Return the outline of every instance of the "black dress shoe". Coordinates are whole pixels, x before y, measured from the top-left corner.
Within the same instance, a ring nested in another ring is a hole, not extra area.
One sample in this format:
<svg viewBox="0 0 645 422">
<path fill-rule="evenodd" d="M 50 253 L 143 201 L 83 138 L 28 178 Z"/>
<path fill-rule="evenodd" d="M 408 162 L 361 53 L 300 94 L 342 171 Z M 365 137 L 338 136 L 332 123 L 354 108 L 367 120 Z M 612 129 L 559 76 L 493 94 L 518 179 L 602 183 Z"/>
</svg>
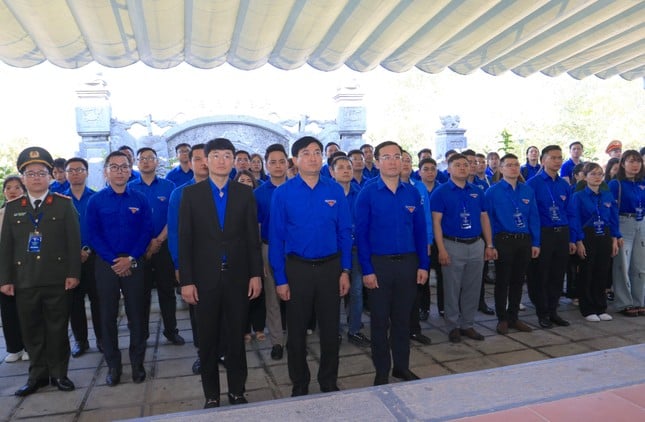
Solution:
<svg viewBox="0 0 645 422">
<path fill-rule="evenodd" d="M 449 332 L 449 341 L 452 343 L 457 343 L 461 342 L 461 338 L 460 329 L 456 328 Z"/>
<path fill-rule="evenodd" d="M 478 308 L 479 312 L 480 312 L 487 315 L 495 315 L 495 314 L 494 310 L 484 303 L 480 303 L 479 307 Z"/>
<path fill-rule="evenodd" d="M 34 393 L 40 388 L 49 385 L 49 379 L 42 379 L 40 380 L 28 380 L 28 382 L 17 390 L 14 394 L 19 397 L 24 397 Z"/>
<path fill-rule="evenodd" d="M 277 344 L 272 347 L 271 354 L 271 358 L 274 360 L 281 360 L 283 357 L 283 346 L 279 344 Z"/>
<path fill-rule="evenodd" d="M 107 385 L 112 387 L 117 385 L 120 383 L 121 371 L 122 373 L 121 368 L 108 368 L 108 373 L 106 377 L 106 383 Z"/>
<path fill-rule="evenodd" d="M 552 328 L 553 326 L 553 324 L 549 318 L 544 317 L 540 317 L 538 321 L 541 328 Z"/>
<path fill-rule="evenodd" d="M 308 395 L 308 386 L 304 385 L 305 386 L 298 386 L 294 385 L 292 388 L 292 397 L 303 396 Z"/>
<path fill-rule="evenodd" d="M 405 381 L 411 381 L 420 379 L 418 376 L 408 369 L 401 370 L 399 369 L 394 368 L 392 371 L 392 376 L 396 378 L 402 379 Z"/>
<path fill-rule="evenodd" d="M 104 350 L 102 346 L 102 341 L 100 340 L 96 340 L 96 346 L 98 350 L 100 353 L 104 353 Z"/>
<path fill-rule="evenodd" d="M 53 378 L 53 377 L 50 379 L 51 383 L 51 385 L 56 387 L 61 391 L 69 392 L 74 390 L 75 386 L 71 380 L 66 376 L 65 377 L 59 378 Z"/>
<path fill-rule="evenodd" d="M 479 341 L 482 341 L 486 338 L 478 332 L 473 328 L 471 327 L 472 328 L 464 329 L 460 329 L 460 334 L 461 336 L 465 336 L 471 339 Z"/>
<path fill-rule="evenodd" d="M 410 339 L 420 343 L 424 345 L 430 345 L 432 340 L 428 337 L 420 333 L 413 333 L 411 334 L 410 335 Z"/>
<path fill-rule="evenodd" d="M 75 343 L 71 350 L 71 355 L 73 358 L 77 358 L 83 355 L 89 348 L 89 342 L 87 341 L 81 341 Z"/>
<path fill-rule="evenodd" d="M 220 406 L 220 404 L 219 399 L 207 399 L 204 406 L 204 409 L 215 408 L 221 407 Z"/>
<path fill-rule="evenodd" d="M 135 364 L 133 365 L 132 366 L 132 378 L 134 383 L 137 384 L 141 383 L 145 380 L 146 376 L 146 372 L 144 368 L 143 364 Z"/>
<path fill-rule="evenodd" d="M 248 402 L 246 398 L 245 398 L 243 394 L 235 395 L 237 394 L 228 393 L 228 399 L 230 404 L 232 405 L 247 404 Z"/>
<path fill-rule="evenodd" d="M 377 373 L 374 380 L 374 386 L 383 385 L 385 385 L 389 383 L 388 375 L 386 374 L 379 374 Z"/>
<path fill-rule="evenodd" d="M 185 343 L 185 339 L 175 330 L 174 332 L 166 333 L 164 333 L 164 336 L 174 345 L 184 345 Z"/>
<path fill-rule="evenodd" d="M 429 312 L 426 310 L 419 310 L 419 320 L 422 321 L 427 321 L 429 317 Z"/>
<path fill-rule="evenodd" d="M 221 355 L 223 356 L 219 356 L 218 360 L 218 364 L 224 366 L 222 367 L 226 367 L 226 365 L 225 356 Z"/>
<path fill-rule="evenodd" d="M 332 385 L 320 386 L 320 391 L 324 393 L 339 391 L 340 391 L 339 387 L 335 384 Z"/>
<path fill-rule="evenodd" d="M 201 362 L 199 356 L 194 362 L 192 366 L 192 371 L 194 375 L 200 374 L 201 370 Z"/>
<path fill-rule="evenodd" d="M 553 314 L 549 318 L 551 322 L 559 326 L 568 326 L 570 325 L 569 321 L 565 320 L 557 314 Z"/>
</svg>

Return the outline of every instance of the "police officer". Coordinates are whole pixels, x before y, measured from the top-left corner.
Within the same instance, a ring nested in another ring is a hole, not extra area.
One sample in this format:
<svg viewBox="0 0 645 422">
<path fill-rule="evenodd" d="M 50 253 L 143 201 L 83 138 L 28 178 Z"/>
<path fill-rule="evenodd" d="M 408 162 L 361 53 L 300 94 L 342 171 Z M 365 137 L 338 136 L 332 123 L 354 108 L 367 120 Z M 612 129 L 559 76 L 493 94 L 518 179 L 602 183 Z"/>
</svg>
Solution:
<svg viewBox="0 0 645 422">
<path fill-rule="evenodd" d="M 146 197 L 127 185 L 131 169 L 129 160 L 123 152 L 115 151 L 108 155 L 104 164 L 104 174 L 109 185 L 94 195 L 88 204 L 86 213 L 89 245 L 97 255 L 95 263 L 95 274 L 100 303 L 104 355 L 108 366 L 106 381 L 107 386 L 115 386 L 120 383 L 122 369 L 121 356 L 118 345 L 117 317 L 120 297 L 123 292 L 130 336 L 129 354 L 132 368 L 132 379 L 136 384 L 145 381 L 146 374 L 143 364 L 146 346 L 146 339 L 144 333 L 144 287 L 142 258 L 152 237 L 152 212 Z"/>
<path fill-rule="evenodd" d="M 17 163 L 18 170 L 22 175 L 27 194 L 7 204 L 0 243 L 0 292 L 10 296 L 15 295 L 24 344 L 31 359 L 28 382 L 14 393 L 18 396 L 26 396 L 51 383 L 62 391 L 72 391 L 75 387 L 67 375 L 70 352 L 67 330 L 71 290 L 78 285 L 80 273 L 80 231 L 76 212 L 69 198 L 48 191 L 53 163 L 50 153 L 40 147 L 30 147 L 20 153 Z"/>
</svg>

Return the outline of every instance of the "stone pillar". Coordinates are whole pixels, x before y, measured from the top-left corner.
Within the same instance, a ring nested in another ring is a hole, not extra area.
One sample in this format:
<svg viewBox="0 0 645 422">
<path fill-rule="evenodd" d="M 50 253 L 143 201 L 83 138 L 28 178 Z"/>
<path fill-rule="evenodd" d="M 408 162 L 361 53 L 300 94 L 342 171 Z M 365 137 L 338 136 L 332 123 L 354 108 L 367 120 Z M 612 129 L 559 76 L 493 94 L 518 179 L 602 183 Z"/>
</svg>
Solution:
<svg viewBox="0 0 645 422">
<path fill-rule="evenodd" d="M 77 132 L 81 137 L 79 148 L 79 154 L 88 161 L 89 167 L 87 185 L 94 189 L 101 189 L 105 184 L 103 174 L 103 160 L 110 152 L 110 138 L 111 106 L 109 101 L 110 93 L 106 87 L 107 83 L 98 77 L 96 80 L 86 83 L 76 92 L 79 100 L 76 109 L 76 124 Z"/>
<path fill-rule="evenodd" d="M 466 130 L 459 127 L 460 120 L 459 116 L 455 115 L 453 116 L 441 116 L 440 118 L 443 128 L 436 131 L 436 135 L 434 157 L 438 164 L 440 169 L 444 169 L 448 166 L 445 161 L 445 153 L 449 150 L 453 149 L 458 151 L 467 148 L 467 139 L 464 135 Z"/>
<path fill-rule="evenodd" d="M 354 149 L 359 149 L 364 142 L 362 136 L 366 130 L 366 110 L 363 104 L 364 93 L 359 88 L 358 84 L 355 82 L 350 85 L 338 89 L 338 93 L 333 97 L 338 105 L 337 125 L 340 138 L 340 146 L 343 151 L 348 151 Z"/>
</svg>

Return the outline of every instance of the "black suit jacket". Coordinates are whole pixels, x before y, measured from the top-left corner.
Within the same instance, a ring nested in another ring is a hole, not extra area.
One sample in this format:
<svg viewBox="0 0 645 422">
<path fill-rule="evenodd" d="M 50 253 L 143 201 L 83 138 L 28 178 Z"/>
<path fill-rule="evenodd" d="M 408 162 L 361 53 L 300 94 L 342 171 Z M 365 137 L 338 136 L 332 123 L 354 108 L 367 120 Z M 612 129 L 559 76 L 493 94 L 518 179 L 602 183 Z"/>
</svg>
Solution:
<svg viewBox="0 0 645 422">
<path fill-rule="evenodd" d="M 179 216 L 179 271 L 182 285 L 196 285 L 199 290 L 209 290 L 217 287 L 220 276 L 222 257 L 226 256 L 228 268 L 227 273 L 232 279 L 247 283 L 251 277 L 262 277 L 263 271 L 256 204 L 252 189 L 248 186 L 232 181 L 228 181 L 228 192 L 224 228 L 220 229 L 218 217 L 209 180 L 186 187 L 183 191 Z"/>
</svg>

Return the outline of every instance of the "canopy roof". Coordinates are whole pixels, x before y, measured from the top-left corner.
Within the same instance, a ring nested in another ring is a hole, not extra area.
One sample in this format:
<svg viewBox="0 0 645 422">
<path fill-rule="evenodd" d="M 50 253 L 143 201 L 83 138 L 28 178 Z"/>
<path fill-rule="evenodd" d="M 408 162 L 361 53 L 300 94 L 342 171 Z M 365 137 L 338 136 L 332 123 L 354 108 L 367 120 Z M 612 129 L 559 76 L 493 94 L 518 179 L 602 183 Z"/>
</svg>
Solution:
<svg viewBox="0 0 645 422">
<path fill-rule="evenodd" d="M 523 77 L 539 72 L 553 77 L 566 72 L 578 80 L 594 74 L 604 79 L 618 74 L 628 81 L 645 76 L 645 1 L 634 0 L 259 0 L 0 0 L 0 60 L 15 67 L 30 67 L 47 60 L 62 68 L 79 68 L 93 61 L 109 67 L 123 67 L 141 61 L 154 68 L 171 68 L 184 61 L 198 68 L 214 68 L 226 62 L 240 69 L 251 70 L 269 63 L 280 69 L 293 69 L 307 64 L 319 70 L 330 71 L 345 65 L 361 73 L 380 66 L 395 72 L 403 72 L 415 67 L 431 74 L 448 68 L 460 74 L 468 74 L 480 68 L 489 74 L 498 75 L 509 70 Z"/>
</svg>

